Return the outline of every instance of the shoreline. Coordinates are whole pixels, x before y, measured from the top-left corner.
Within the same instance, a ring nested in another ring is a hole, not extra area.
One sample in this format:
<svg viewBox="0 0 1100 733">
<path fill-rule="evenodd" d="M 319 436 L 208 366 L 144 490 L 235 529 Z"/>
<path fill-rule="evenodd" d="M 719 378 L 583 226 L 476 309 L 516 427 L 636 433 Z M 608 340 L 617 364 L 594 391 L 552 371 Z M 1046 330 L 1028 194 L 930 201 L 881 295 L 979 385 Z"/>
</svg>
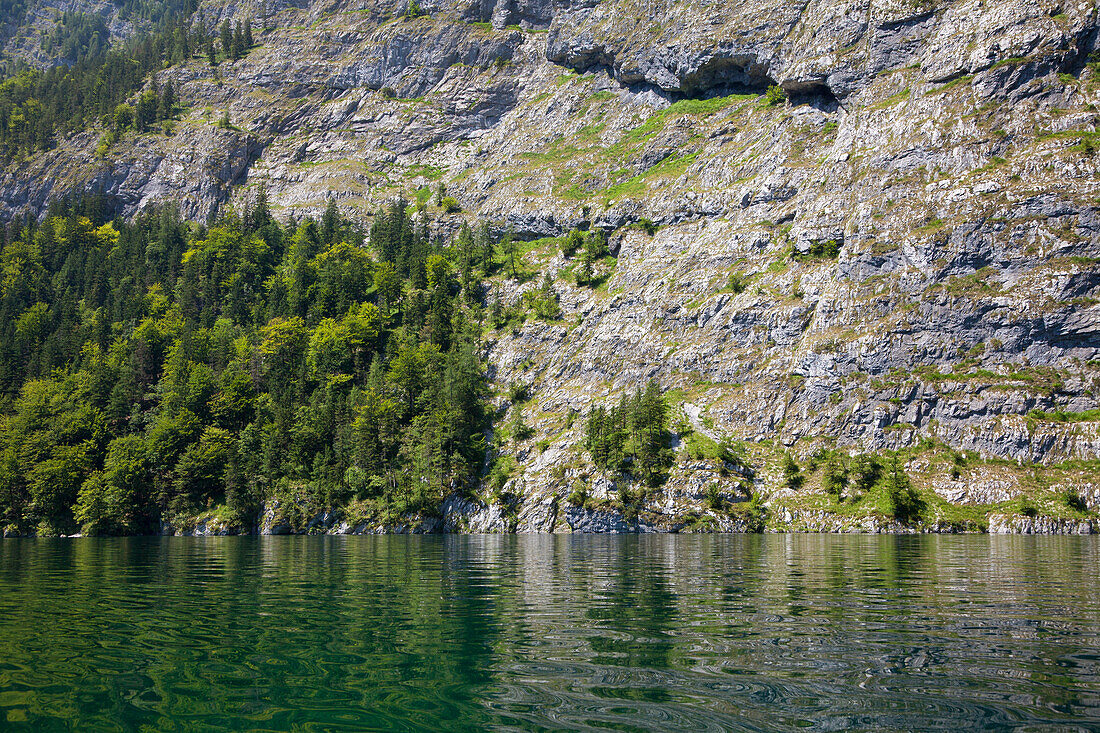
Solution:
<svg viewBox="0 0 1100 733">
<path fill-rule="evenodd" d="M 620 516 L 604 516 L 602 522 L 575 527 L 567 524 L 550 531 L 497 527 L 450 527 L 444 518 L 412 519 L 404 524 L 382 525 L 364 523 L 353 526 L 343 523 L 326 526 L 315 524 L 297 528 L 282 524 L 248 527 L 204 521 L 188 526 L 163 525 L 160 532 L 128 535 L 49 535 L 0 533 L 0 539 L 77 539 L 93 537 L 146 537 L 323 536 L 443 535 L 624 535 L 651 534 L 711 534 L 742 535 L 753 534 L 856 535 L 965 535 L 1016 536 L 1079 536 L 1100 535 L 1100 522 L 1096 519 L 1064 519 L 991 514 L 988 526 L 939 523 L 910 526 L 887 520 L 865 521 L 859 525 L 835 526 L 788 523 L 771 525 L 757 531 L 749 530 L 742 522 L 727 520 L 721 525 L 709 528 L 675 523 L 662 526 L 644 521 L 629 522 Z"/>
</svg>

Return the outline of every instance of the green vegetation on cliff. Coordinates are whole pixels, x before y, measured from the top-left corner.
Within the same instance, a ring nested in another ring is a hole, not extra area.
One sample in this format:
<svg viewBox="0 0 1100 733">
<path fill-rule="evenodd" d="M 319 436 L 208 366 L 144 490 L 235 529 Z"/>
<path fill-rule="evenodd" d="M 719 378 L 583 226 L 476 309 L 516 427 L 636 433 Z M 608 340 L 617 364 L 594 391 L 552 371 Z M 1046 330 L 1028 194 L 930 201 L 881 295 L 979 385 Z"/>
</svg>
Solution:
<svg viewBox="0 0 1100 733">
<path fill-rule="evenodd" d="M 585 433 L 585 446 L 598 466 L 611 471 L 629 471 L 652 486 L 659 484 L 672 463 L 673 453 L 670 447 L 669 410 L 657 382 L 651 380 L 644 390 L 640 389 L 631 395 L 623 394 L 618 404 L 608 408 L 596 406 L 588 414 Z"/>
<path fill-rule="evenodd" d="M 190 16 L 198 5 L 194 0 L 169 0 L 161 4 L 154 32 L 139 37 L 116 49 L 108 50 L 106 29 L 99 17 L 73 13 L 63 14 L 57 28 L 43 40 L 55 47 L 62 63 L 45 71 L 25 70 L 0 83 L 0 167 L 35 151 L 51 148 L 56 137 L 85 129 L 100 122 L 107 128 L 119 126 L 119 106 L 142 87 L 150 74 L 203 51 L 208 43 L 207 33 L 198 25 L 191 25 Z M 153 114 L 146 120 L 163 119 L 171 114 L 156 115 L 157 93 L 154 89 Z M 125 127 L 145 119 L 140 116 L 123 121 Z"/>
<path fill-rule="evenodd" d="M 282 505 L 318 509 L 355 504 L 358 515 L 388 517 L 410 510 L 433 511 L 445 495 L 476 483 L 485 451 L 487 388 L 479 348 L 482 280 L 496 266 L 487 227 L 462 231 L 451 246 L 430 238 L 426 220 L 412 221 L 402 200 L 377 213 L 367 249 L 362 231 L 343 220 L 332 204 L 321 221 L 275 223 L 261 194 L 242 216 L 230 214 L 208 228 L 185 223 L 169 208 L 143 213 L 131 223 L 101 221 L 93 206 L 73 207 L 15 232 L 0 253 L 0 386 L 0 528 L 23 532 L 133 533 L 155 531 L 161 521 L 179 522 L 211 509 L 242 526 L 253 522 L 264 500 L 275 496 Z"/>
</svg>

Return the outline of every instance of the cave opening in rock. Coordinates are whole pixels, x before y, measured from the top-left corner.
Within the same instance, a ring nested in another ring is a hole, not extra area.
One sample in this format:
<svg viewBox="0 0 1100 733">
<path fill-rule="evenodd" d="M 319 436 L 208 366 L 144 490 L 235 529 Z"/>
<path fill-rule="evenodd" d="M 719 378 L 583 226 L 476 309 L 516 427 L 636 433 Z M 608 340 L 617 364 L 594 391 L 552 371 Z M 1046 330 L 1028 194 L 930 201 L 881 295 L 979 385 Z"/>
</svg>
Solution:
<svg viewBox="0 0 1100 733">
<path fill-rule="evenodd" d="M 767 68 L 753 57 L 737 56 L 714 58 L 700 65 L 695 72 L 683 76 L 680 80 L 680 86 L 677 96 L 684 99 L 704 99 L 739 94 L 762 94 L 777 82 L 768 74 Z"/>
<path fill-rule="evenodd" d="M 795 84 L 788 82 L 782 85 L 792 105 L 808 105 L 816 108 L 824 112 L 834 112 L 840 107 L 840 102 L 830 87 L 823 83 Z"/>
</svg>

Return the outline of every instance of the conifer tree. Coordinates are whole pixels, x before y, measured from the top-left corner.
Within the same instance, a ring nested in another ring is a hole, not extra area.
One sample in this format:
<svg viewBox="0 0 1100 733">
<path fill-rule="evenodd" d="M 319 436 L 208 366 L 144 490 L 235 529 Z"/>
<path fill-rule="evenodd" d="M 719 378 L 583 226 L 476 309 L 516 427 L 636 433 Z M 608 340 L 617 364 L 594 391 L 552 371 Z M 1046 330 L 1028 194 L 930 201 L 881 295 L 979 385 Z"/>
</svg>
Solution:
<svg viewBox="0 0 1100 733">
<path fill-rule="evenodd" d="M 233 43 L 232 31 L 229 20 L 225 18 L 219 27 L 219 32 L 223 55 L 227 58 L 231 58 Z"/>
<path fill-rule="evenodd" d="M 891 458 L 885 477 L 885 491 L 893 516 L 903 522 L 910 522 L 919 518 L 924 508 L 924 503 L 913 486 L 896 452 Z"/>
<path fill-rule="evenodd" d="M 784 477 L 784 483 L 787 488 L 793 490 L 797 490 L 801 488 L 804 478 L 798 465 L 788 451 L 783 454 L 782 466 Z"/>
<path fill-rule="evenodd" d="M 842 499 L 844 488 L 846 487 L 848 480 L 847 470 L 844 464 L 836 455 L 832 455 L 825 464 L 822 483 L 825 493 L 838 502 Z"/>
<path fill-rule="evenodd" d="M 327 203 L 326 209 L 322 217 L 321 228 L 321 240 L 324 244 L 329 245 L 335 243 L 337 239 L 340 215 L 334 198 L 330 196 Z"/>
<path fill-rule="evenodd" d="M 478 228 L 476 238 L 477 247 L 480 251 L 480 264 L 482 272 L 485 276 L 491 275 L 495 269 L 495 248 L 491 231 L 488 222 L 484 222 Z"/>
<path fill-rule="evenodd" d="M 245 39 L 241 22 L 238 20 L 235 24 L 231 41 L 231 57 L 234 61 L 239 59 L 244 55 L 245 49 Z"/>
<path fill-rule="evenodd" d="M 509 227 L 500 243 L 502 252 L 508 265 L 510 274 L 512 278 L 516 278 L 518 274 L 517 267 L 517 259 L 518 249 L 511 226 Z"/>
<path fill-rule="evenodd" d="M 162 93 L 158 110 L 158 118 L 161 120 L 171 119 L 175 115 L 176 93 L 174 85 L 170 79 L 165 84 Z"/>
</svg>

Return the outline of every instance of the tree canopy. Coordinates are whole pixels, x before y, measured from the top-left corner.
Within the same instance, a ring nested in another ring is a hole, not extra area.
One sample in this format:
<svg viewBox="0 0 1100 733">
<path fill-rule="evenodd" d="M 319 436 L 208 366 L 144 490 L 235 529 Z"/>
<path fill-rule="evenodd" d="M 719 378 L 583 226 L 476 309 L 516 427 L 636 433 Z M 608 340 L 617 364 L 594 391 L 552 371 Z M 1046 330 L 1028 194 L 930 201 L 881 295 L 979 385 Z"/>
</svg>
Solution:
<svg viewBox="0 0 1100 733">
<path fill-rule="evenodd" d="M 168 97 L 166 110 L 164 93 L 150 85 L 132 106 L 125 102 L 145 87 L 152 73 L 205 51 L 209 35 L 200 23 L 192 23 L 191 16 L 198 6 L 197 0 L 136 0 L 119 4 L 122 15 L 135 15 L 153 20 L 153 30 L 112 49 L 102 16 L 68 12 L 62 14 L 56 27 L 43 40 L 59 63 L 47 70 L 15 69 L 11 63 L 5 65 L 7 78 L 0 82 L 0 167 L 38 150 L 49 149 L 57 137 L 100 124 L 109 130 L 118 128 L 121 121 L 142 130 L 152 122 L 171 117 L 176 100 L 174 89 Z M 127 120 L 124 106 L 136 109 Z M 242 39 L 239 51 L 247 50 Z"/>
<path fill-rule="evenodd" d="M 183 222 L 172 207 L 146 211 L 131 222 L 104 220 L 101 201 L 61 206 L 40 224 L 28 222 L 11 230 L 0 251 L 0 523 L 17 531 L 123 533 L 155 531 L 161 523 L 217 508 L 248 524 L 268 496 L 322 508 L 354 503 L 381 515 L 436 508 L 444 496 L 478 481 L 485 448 L 487 386 L 480 348 L 483 259 L 468 243 L 469 229 L 447 242 L 430 238 L 427 223 L 411 219 L 402 200 L 376 214 L 368 246 L 363 231 L 332 208 L 321 221 L 275 222 L 261 193 L 240 215 L 230 214 L 208 227 Z"/>
</svg>

